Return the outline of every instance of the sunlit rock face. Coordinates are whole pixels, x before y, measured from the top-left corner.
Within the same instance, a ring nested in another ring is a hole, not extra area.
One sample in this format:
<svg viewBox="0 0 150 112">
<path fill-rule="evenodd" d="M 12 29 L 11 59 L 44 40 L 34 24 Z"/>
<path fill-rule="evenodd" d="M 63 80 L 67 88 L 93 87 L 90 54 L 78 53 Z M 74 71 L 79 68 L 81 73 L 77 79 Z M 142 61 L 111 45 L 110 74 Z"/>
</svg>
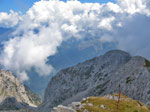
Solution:
<svg viewBox="0 0 150 112">
<path fill-rule="evenodd" d="M 15 105 L 17 109 L 18 106 L 19 108 L 24 107 L 24 108 L 27 107 L 31 106 L 36 107 L 39 103 L 40 105 L 41 101 L 40 97 L 39 97 L 35 94 L 30 91 L 30 89 L 25 86 L 24 85 L 24 84 L 19 81 L 12 73 L 8 71 L 0 70 L 0 109 L 3 109 L 3 107 L 9 107 L 13 106 L 12 107 L 16 108 L 12 105 Z M 10 110 L 10 108 L 7 108 L 7 110 Z M 26 107 L 25 105 L 26 103 Z M 9 106 L 10 104 L 11 106 Z"/>
</svg>

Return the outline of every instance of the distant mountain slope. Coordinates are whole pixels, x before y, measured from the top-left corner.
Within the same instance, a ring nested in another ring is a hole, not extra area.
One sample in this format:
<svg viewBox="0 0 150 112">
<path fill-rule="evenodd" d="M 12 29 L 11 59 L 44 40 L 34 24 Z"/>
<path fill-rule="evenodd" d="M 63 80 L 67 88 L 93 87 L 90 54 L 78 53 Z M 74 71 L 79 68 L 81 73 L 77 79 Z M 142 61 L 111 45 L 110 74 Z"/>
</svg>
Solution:
<svg viewBox="0 0 150 112">
<path fill-rule="evenodd" d="M 116 112 L 117 106 L 118 96 L 116 95 L 106 95 L 108 96 L 100 97 L 90 97 L 85 99 L 80 102 L 73 102 L 73 103 L 68 105 L 67 107 L 59 105 L 58 107 L 53 108 L 52 112 Z M 150 110 L 145 105 L 138 101 L 136 101 L 125 96 L 121 95 L 120 104 L 119 102 L 118 111 L 121 112 L 150 112 Z"/>
<path fill-rule="evenodd" d="M 41 101 L 40 97 L 31 92 L 29 88 L 25 87 L 24 84 L 21 83 L 12 73 L 8 71 L 0 70 L 0 103 L 4 101 L 6 99 L 12 97 L 18 102 L 29 104 L 31 106 L 36 106 L 40 104 L 41 102 Z"/>
<path fill-rule="evenodd" d="M 150 68 L 150 63 L 147 59 L 138 56 L 132 57 L 127 53 L 123 51 L 117 50 L 112 50 L 114 51 L 110 51 L 103 55 L 84 62 L 72 67 L 64 69 L 57 73 L 57 75 L 53 77 L 49 83 L 47 88 L 45 92 L 45 96 L 44 101 L 39 107 L 39 111 L 48 112 L 54 107 L 60 104 L 66 105 L 70 103 L 75 101 L 79 101 L 83 98 L 90 96 L 104 96 L 102 95 L 118 92 L 118 87 L 120 84 L 122 92 L 122 93 L 134 99 L 136 99 L 148 104 L 150 100 Z"/>
</svg>

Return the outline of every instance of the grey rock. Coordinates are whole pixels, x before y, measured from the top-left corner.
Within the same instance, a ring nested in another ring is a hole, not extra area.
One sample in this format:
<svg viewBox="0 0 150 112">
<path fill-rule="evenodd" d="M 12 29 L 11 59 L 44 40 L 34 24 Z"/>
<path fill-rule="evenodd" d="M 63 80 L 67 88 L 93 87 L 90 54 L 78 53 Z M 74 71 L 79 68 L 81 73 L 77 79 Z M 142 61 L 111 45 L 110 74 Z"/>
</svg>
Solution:
<svg viewBox="0 0 150 112">
<path fill-rule="evenodd" d="M 76 112 L 76 110 L 72 109 L 72 108 L 60 105 L 58 107 L 54 107 L 52 110 L 52 112 Z"/>
</svg>

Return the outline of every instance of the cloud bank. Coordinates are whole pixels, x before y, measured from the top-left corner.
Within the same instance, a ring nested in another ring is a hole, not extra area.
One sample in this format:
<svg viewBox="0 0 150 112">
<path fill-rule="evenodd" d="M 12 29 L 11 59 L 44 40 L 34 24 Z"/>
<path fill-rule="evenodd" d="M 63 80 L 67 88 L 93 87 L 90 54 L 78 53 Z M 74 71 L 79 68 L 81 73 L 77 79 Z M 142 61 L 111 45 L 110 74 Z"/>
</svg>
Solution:
<svg viewBox="0 0 150 112">
<path fill-rule="evenodd" d="M 92 3 L 82 3 L 78 1 L 69 1 L 65 2 L 56 0 L 42 0 L 35 3 L 24 15 L 20 15 L 16 12 L 11 11 L 10 14 L 0 13 L 0 26 L 10 27 L 18 25 L 16 29 L 13 33 L 14 38 L 13 38 L 6 42 L 3 42 L 4 46 L 0 56 L 0 63 L 2 64 L 3 68 L 8 69 L 16 73 L 19 78 L 23 81 L 28 80 L 28 76 L 27 72 L 33 69 L 40 75 L 49 75 L 53 71 L 53 67 L 47 63 L 48 57 L 57 54 L 57 49 L 63 41 L 68 41 L 71 37 L 78 40 L 87 38 L 88 39 L 98 40 L 100 44 L 107 43 L 115 43 L 117 48 L 122 49 L 128 51 L 133 54 L 138 55 L 142 55 L 150 58 L 150 53 L 148 53 L 150 48 L 150 31 L 149 33 L 150 25 L 150 0 L 118 0 L 117 3 L 112 3 L 110 2 L 106 4 Z"/>
</svg>

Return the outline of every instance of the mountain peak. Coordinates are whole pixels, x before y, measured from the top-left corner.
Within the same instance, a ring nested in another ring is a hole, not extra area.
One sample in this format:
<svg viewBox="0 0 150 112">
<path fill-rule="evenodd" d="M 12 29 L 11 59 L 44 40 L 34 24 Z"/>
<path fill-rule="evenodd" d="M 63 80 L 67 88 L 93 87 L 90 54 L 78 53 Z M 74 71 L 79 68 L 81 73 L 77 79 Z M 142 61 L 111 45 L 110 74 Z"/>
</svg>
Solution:
<svg viewBox="0 0 150 112">
<path fill-rule="evenodd" d="M 111 50 L 107 52 L 103 55 L 105 56 L 109 56 L 110 57 L 114 55 L 117 56 L 117 55 L 122 56 L 129 56 L 131 55 L 127 52 L 120 50 Z"/>
</svg>

